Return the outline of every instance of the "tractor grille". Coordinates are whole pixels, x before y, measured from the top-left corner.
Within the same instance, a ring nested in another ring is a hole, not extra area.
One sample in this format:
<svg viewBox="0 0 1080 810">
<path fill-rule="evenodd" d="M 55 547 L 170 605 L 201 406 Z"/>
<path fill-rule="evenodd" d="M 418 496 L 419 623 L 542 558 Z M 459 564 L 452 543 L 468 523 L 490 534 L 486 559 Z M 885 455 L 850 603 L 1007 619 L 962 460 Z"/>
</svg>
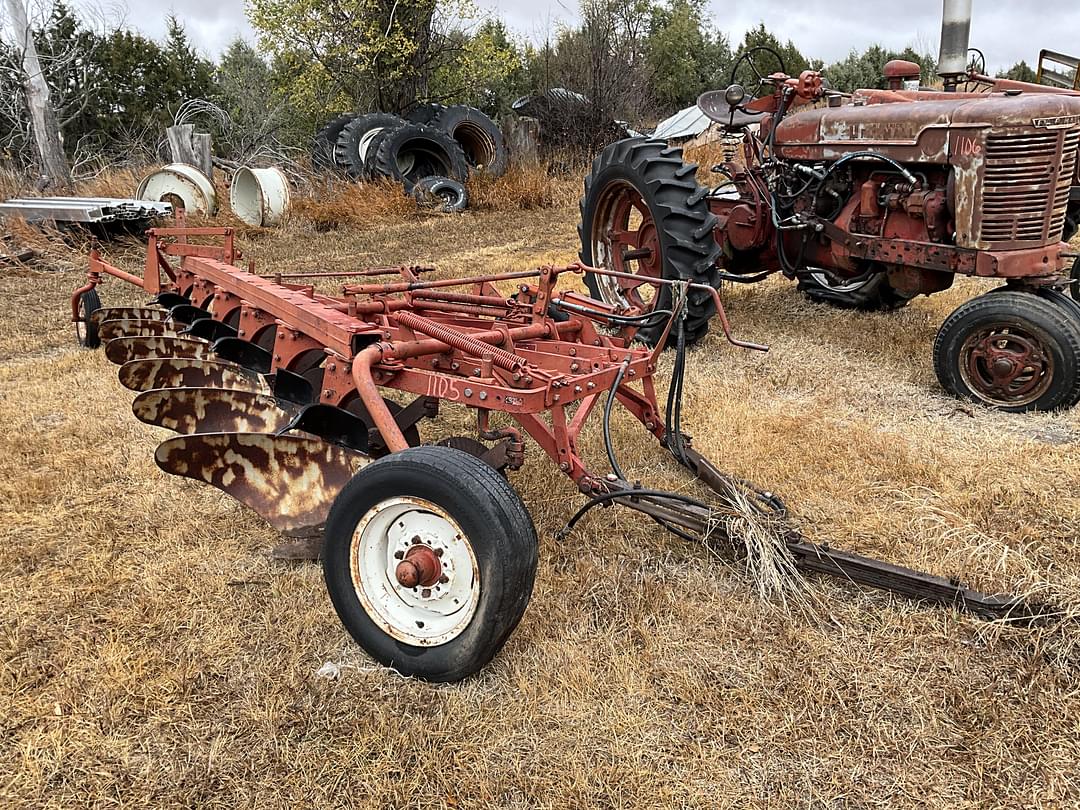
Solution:
<svg viewBox="0 0 1080 810">
<path fill-rule="evenodd" d="M 1080 147 L 1080 130 L 1010 133 L 992 133 L 988 136 L 985 155 L 981 234 L 983 242 L 1033 242 L 1043 244 L 1059 239 L 1063 229 L 1071 182 L 1076 169 L 1077 152 Z"/>
</svg>

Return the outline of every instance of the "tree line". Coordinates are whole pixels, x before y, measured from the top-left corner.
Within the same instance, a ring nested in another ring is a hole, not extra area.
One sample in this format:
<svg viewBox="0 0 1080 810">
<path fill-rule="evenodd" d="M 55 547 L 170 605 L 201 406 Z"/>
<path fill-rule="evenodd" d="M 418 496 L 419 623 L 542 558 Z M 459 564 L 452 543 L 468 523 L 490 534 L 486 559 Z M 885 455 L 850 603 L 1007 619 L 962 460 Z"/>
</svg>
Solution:
<svg viewBox="0 0 1080 810">
<path fill-rule="evenodd" d="M 248 14 L 260 38 L 256 45 L 238 39 L 214 62 L 198 51 L 175 16 L 167 17 L 167 36 L 160 42 L 126 29 L 97 30 L 59 0 L 31 31 L 61 128 L 65 153 L 76 164 L 108 160 L 144 161 L 158 159 L 164 130 L 189 100 L 211 101 L 215 112 L 204 125 L 214 131 L 219 154 L 241 160 L 262 149 L 305 149 L 314 131 L 327 119 L 345 110 L 404 112 L 417 101 L 470 104 L 493 116 L 508 114 L 515 99 L 559 86 L 583 94 L 601 114 L 642 127 L 694 102 L 700 92 L 728 85 L 738 53 L 762 45 L 776 53 L 792 76 L 808 68 L 823 70 L 832 88 L 881 87 L 884 63 L 895 57 L 920 62 L 926 80 L 933 75 L 935 58 L 910 48 L 895 52 L 874 44 L 831 65 L 801 52 L 792 40 L 781 40 L 761 23 L 734 43 L 707 14 L 704 0 L 580 0 L 580 24 L 559 26 L 539 43 L 518 40 L 500 20 L 482 16 L 469 0 L 248 0 Z M 17 37 L 0 43 L 0 162 L 22 168 L 35 162 Z M 755 67 L 764 73 L 780 67 L 769 53 L 759 50 Z M 1021 63 L 1008 74 L 1026 78 L 1031 69 Z"/>
</svg>

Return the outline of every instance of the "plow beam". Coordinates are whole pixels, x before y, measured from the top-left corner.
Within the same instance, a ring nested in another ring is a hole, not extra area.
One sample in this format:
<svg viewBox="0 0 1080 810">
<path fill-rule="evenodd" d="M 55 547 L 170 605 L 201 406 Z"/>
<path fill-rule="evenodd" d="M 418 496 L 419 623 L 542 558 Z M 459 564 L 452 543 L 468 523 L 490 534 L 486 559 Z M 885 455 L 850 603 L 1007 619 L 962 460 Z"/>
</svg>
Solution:
<svg viewBox="0 0 1080 810">
<path fill-rule="evenodd" d="M 161 358 L 157 359 L 134 360 L 126 363 L 119 368 L 118 375 L 121 384 L 130 390 L 141 391 L 164 388 L 215 388 L 266 394 L 272 393 L 269 385 L 262 376 L 234 364 L 201 359 L 181 358 Z"/>
<path fill-rule="evenodd" d="M 298 407 L 282 402 L 271 396 L 250 391 L 209 388 L 165 388 L 145 391 L 136 397 L 132 405 L 133 413 L 140 421 L 186 435 L 218 433 L 277 433 L 291 424 L 299 411 Z"/>
<path fill-rule="evenodd" d="M 160 444 L 155 453 L 155 461 L 163 471 L 210 484 L 257 512 L 276 530 L 293 537 L 309 537 L 320 535 L 334 499 L 356 472 L 371 460 L 366 454 L 346 449 L 315 438 L 257 433 L 217 433 L 174 437 Z"/>
</svg>

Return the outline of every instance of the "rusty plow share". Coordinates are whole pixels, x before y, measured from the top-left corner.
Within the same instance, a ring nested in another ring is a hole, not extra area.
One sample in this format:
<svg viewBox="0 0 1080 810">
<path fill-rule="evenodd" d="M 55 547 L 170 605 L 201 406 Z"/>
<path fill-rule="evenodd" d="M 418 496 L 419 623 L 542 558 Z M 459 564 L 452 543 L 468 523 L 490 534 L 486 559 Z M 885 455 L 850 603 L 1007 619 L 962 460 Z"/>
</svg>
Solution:
<svg viewBox="0 0 1080 810">
<path fill-rule="evenodd" d="M 427 267 L 368 268 L 352 272 L 261 275 L 239 266 L 230 228 L 170 228 L 151 231 L 141 278 L 91 256 L 88 282 L 72 296 L 72 318 L 85 345 L 101 343 L 123 386 L 136 393 L 132 408 L 139 421 L 174 432 L 158 446 L 154 459 L 164 471 L 210 484 L 249 507 L 290 540 L 275 553 L 288 558 L 321 558 L 328 593 L 343 624 L 367 652 L 387 666 L 432 681 L 456 681 L 478 670 L 495 656 L 524 613 L 537 569 L 537 539 L 531 517 L 505 473 L 523 466 L 528 435 L 587 498 L 562 535 L 592 508 L 615 505 L 636 510 L 681 538 L 712 541 L 736 530 L 722 516 L 740 515 L 771 527 L 792 570 L 824 574 L 915 599 L 947 604 L 988 618 L 1030 620 L 1045 610 L 1012 597 L 981 594 L 950 580 L 812 543 L 793 529 L 778 497 L 724 473 L 696 450 L 679 425 L 686 345 L 681 332 L 688 295 L 711 295 L 726 337 L 735 346 L 764 351 L 765 347 L 733 338 L 717 291 L 701 285 L 652 279 L 648 283 L 667 287 L 672 309 L 645 313 L 618 308 L 556 287 L 561 275 L 607 272 L 618 283 L 642 284 L 641 278 L 580 265 L 446 279 L 432 278 Z M 702 500 L 630 483 L 620 467 L 608 424 L 615 406 L 627 411 L 712 493 Z M 475 436 L 453 436 L 434 445 L 421 443 L 419 423 L 437 417 L 442 404 L 468 408 L 475 420 Z M 665 409 L 657 400 L 654 379 L 659 351 L 633 341 L 644 326 L 664 329 L 657 346 L 676 346 L 674 368 Z M 145 307 L 101 307 L 96 287 L 109 276 L 137 285 L 153 298 Z M 597 473 L 579 456 L 578 437 L 595 413 L 600 413 L 610 472 Z M 317 291 L 314 281 L 343 285 L 335 296 Z"/>
</svg>

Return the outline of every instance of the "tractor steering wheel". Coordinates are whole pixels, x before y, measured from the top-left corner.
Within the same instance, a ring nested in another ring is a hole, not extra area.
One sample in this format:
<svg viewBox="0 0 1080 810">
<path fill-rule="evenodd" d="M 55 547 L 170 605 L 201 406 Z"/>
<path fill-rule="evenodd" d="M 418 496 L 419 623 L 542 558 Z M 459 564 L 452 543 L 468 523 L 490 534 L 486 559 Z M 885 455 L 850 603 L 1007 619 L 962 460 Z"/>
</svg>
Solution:
<svg viewBox="0 0 1080 810">
<path fill-rule="evenodd" d="M 979 74 L 985 74 L 986 70 L 986 59 L 984 54 L 979 48 L 968 48 L 969 59 L 968 68 L 969 72 L 973 72 Z"/>
<path fill-rule="evenodd" d="M 772 57 L 778 67 L 779 72 L 787 76 L 787 70 L 782 57 L 776 50 L 769 46 L 759 45 L 745 50 L 738 58 L 734 64 L 731 72 L 730 85 L 741 84 L 748 87 L 750 83 L 738 81 L 738 72 L 744 63 L 748 66 L 756 80 L 754 85 L 757 89 L 751 94 L 756 98 L 760 92 L 760 88 L 769 84 L 768 77 L 777 70 L 762 72 L 753 58 L 755 54 L 767 54 Z"/>
</svg>

